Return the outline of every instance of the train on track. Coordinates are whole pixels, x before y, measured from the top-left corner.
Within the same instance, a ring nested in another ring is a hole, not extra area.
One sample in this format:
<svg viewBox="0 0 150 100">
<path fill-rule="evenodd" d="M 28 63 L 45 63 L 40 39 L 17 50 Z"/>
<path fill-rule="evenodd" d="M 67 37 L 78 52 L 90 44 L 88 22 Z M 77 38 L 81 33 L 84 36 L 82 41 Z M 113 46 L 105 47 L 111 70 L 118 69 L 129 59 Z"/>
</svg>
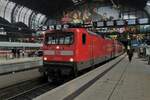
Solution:
<svg viewBox="0 0 150 100">
<path fill-rule="evenodd" d="M 65 29 L 57 30 L 58 29 L 50 30 L 46 31 L 46 33 L 44 39 L 44 43 L 42 48 L 43 50 L 43 67 L 40 68 L 40 72 L 41 72 L 49 79 L 47 80 L 57 78 L 62 75 L 69 75 L 76 76 L 78 73 L 79 72 L 83 70 L 91 67 L 95 65 L 103 62 L 118 56 L 122 54 L 124 50 L 123 51 L 124 46 L 119 42 L 93 32 L 88 30 L 87 28 L 69 28 Z"/>
</svg>

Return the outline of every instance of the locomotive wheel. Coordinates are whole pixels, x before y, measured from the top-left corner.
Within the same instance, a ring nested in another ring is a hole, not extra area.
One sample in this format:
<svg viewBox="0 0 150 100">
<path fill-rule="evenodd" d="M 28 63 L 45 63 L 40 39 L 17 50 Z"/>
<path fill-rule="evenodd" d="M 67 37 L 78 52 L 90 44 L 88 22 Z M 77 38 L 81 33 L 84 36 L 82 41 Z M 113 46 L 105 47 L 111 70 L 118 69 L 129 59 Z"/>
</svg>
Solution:
<svg viewBox="0 0 150 100">
<path fill-rule="evenodd" d="M 54 81 L 54 79 L 52 77 L 48 76 L 47 77 L 47 81 L 50 83 Z"/>
<path fill-rule="evenodd" d="M 73 76 L 76 77 L 78 76 L 78 73 L 76 72 L 75 71 Z"/>
<path fill-rule="evenodd" d="M 51 71 L 52 74 L 49 74 L 47 77 L 47 81 L 49 82 L 53 82 L 58 84 L 63 82 L 64 80 L 62 77 L 61 71 L 59 70 L 56 71 L 52 73 Z"/>
<path fill-rule="evenodd" d="M 47 82 L 47 77 L 48 77 L 46 73 L 44 71 L 42 74 L 42 81 L 46 82 L 45 81 Z"/>
<path fill-rule="evenodd" d="M 47 81 L 50 83 L 54 82 L 52 83 L 57 83 L 58 81 L 58 77 L 51 76 L 47 76 Z"/>
</svg>

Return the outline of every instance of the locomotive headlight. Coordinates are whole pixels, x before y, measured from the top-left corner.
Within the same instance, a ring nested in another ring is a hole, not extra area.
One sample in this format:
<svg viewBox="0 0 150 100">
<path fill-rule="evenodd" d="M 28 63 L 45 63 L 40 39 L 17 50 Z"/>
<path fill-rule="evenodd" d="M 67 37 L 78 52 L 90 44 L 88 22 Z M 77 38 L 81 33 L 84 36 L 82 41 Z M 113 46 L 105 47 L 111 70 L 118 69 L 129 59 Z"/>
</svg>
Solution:
<svg viewBox="0 0 150 100">
<path fill-rule="evenodd" d="M 75 30 L 78 32 L 80 32 L 80 30 L 78 29 Z"/>
<path fill-rule="evenodd" d="M 57 45 L 56 49 L 60 49 L 59 45 L 58 47 Z"/>
<path fill-rule="evenodd" d="M 72 58 L 70 58 L 70 62 L 73 62 L 75 60 Z"/>
<path fill-rule="evenodd" d="M 47 57 L 44 57 L 45 62 L 47 59 Z"/>
</svg>

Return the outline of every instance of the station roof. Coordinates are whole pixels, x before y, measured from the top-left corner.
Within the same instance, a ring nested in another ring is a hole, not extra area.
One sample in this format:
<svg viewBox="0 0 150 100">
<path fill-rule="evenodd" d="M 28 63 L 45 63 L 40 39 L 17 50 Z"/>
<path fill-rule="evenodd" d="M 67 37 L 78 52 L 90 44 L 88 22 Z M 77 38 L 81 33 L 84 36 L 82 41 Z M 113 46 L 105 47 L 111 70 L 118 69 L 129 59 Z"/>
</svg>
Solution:
<svg viewBox="0 0 150 100">
<path fill-rule="evenodd" d="M 4 18 L 0 17 L 0 26 L 4 25 L 2 24 L 11 25 L 11 23 L 10 23 L 6 20 Z"/>
<path fill-rule="evenodd" d="M 10 23 L 6 20 L 4 18 L 0 17 L 0 28 L 4 28 L 4 30 L 8 32 L 13 32 L 11 33 L 16 32 L 18 32 L 27 34 L 31 34 L 33 31 L 34 33 L 34 31 L 30 29 L 27 25 L 21 22 L 11 23 Z M 20 27 L 20 31 L 19 29 Z"/>
<path fill-rule="evenodd" d="M 66 9 L 69 8 L 76 6 L 76 5 L 90 2 L 101 2 L 105 3 L 108 2 L 112 3 L 112 2 L 118 5 L 128 6 L 133 7 L 139 8 L 141 9 L 145 7 L 146 5 L 147 0 L 10 0 L 12 1 L 25 6 L 29 8 L 39 12 L 45 14 L 49 16 L 53 14 L 55 14 L 61 12 Z"/>
<path fill-rule="evenodd" d="M 76 1 L 81 1 L 83 0 L 10 0 L 12 1 L 25 6 L 33 10 L 38 11 L 41 13 L 45 14 L 49 16 L 53 14 L 55 14 L 63 11 L 64 9 L 69 8 L 74 6 L 75 2 Z M 87 0 L 85 0 L 82 1 L 86 1 Z"/>
<path fill-rule="evenodd" d="M 18 23 L 13 23 L 13 25 L 17 27 L 26 28 L 27 30 L 28 26 L 22 22 L 16 22 Z"/>
<path fill-rule="evenodd" d="M 141 9 L 143 9 L 145 7 L 148 0 L 112 0 L 118 4 L 120 4 L 124 6 L 135 7 Z"/>
</svg>

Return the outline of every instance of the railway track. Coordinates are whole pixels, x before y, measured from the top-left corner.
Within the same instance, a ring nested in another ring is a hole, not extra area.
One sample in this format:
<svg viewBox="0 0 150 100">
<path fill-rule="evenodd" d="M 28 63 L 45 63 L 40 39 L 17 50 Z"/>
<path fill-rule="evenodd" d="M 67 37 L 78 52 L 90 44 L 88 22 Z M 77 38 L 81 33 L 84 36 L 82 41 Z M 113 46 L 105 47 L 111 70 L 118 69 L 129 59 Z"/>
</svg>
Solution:
<svg viewBox="0 0 150 100">
<path fill-rule="evenodd" d="M 56 87 L 58 86 L 54 85 L 53 85 L 49 83 L 46 83 L 42 84 L 29 90 L 23 92 L 14 96 L 7 99 L 8 100 L 31 100 L 36 97 L 50 90 L 55 88 Z"/>
<path fill-rule="evenodd" d="M 37 91 L 38 94 L 37 94 L 35 96 L 33 95 L 33 96 L 31 96 L 32 98 L 30 99 L 30 98 L 29 99 L 26 99 L 26 98 L 25 99 L 18 99 L 18 100 L 30 100 L 37 95 L 37 96 L 40 95 L 40 93 L 38 93 L 38 91 L 41 91 L 41 93 L 44 93 L 47 92 L 48 90 L 53 89 L 54 87 L 57 87 L 43 80 L 43 78 L 42 77 L 37 79 L 29 80 L 29 81 L 27 81 L 17 84 L 5 88 L 0 89 L 0 100 L 16 100 L 16 98 L 17 98 L 24 95 L 24 94 L 31 93 L 32 91 Z M 33 92 L 35 94 L 35 92 Z"/>
<path fill-rule="evenodd" d="M 44 80 L 43 81 L 43 77 L 40 77 L 40 78 L 32 80 L 27 81 L 17 84 L 1 89 L 0 90 L 0 100 L 31 100 L 36 97 L 47 92 L 48 91 L 49 91 L 69 81 L 71 79 L 67 78 L 63 81 L 55 83 L 57 82 L 54 82 L 50 83 Z"/>
</svg>

